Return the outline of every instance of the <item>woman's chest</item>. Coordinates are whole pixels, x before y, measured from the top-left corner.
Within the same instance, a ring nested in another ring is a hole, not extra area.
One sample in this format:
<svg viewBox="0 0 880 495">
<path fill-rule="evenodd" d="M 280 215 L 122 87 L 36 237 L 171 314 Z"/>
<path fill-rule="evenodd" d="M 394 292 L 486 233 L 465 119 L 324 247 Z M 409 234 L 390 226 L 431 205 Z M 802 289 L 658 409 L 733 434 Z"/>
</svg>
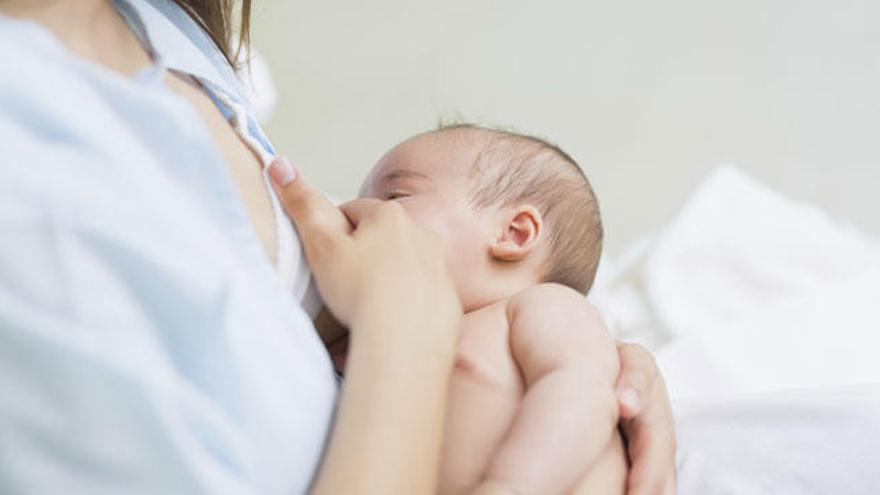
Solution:
<svg viewBox="0 0 880 495">
<path fill-rule="evenodd" d="M 277 243 L 275 223 L 275 213 L 263 177 L 263 163 L 256 153 L 245 143 L 230 123 L 224 117 L 213 101 L 194 83 L 170 72 L 165 78 L 165 82 L 171 91 L 186 99 L 199 115 L 224 161 L 244 205 L 247 215 L 265 250 L 271 259 L 275 259 L 277 255 Z"/>
</svg>

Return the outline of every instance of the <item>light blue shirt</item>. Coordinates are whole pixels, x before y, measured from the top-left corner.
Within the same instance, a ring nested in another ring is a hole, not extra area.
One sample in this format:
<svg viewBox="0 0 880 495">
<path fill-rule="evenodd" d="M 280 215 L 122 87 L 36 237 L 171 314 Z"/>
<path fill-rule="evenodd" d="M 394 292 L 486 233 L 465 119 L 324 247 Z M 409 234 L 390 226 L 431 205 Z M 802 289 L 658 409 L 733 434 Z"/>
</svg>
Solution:
<svg viewBox="0 0 880 495">
<path fill-rule="evenodd" d="M 145 43 L 153 49 L 157 64 L 133 80 L 70 54 L 48 31 L 37 24 L 0 17 L 0 240 L 0 493 L 176 494 L 213 493 L 301 493 L 307 490 L 323 451 L 337 392 L 332 367 L 307 314 L 274 269 L 250 224 L 226 166 L 200 118 L 187 101 L 168 90 L 160 80 L 166 66 L 193 75 L 214 94 L 247 106 L 236 78 L 220 54 L 194 23 L 169 0 L 119 0 L 116 4 Z M 272 150 L 256 123 L 248 116 L 249 136 Z"/>
</svg>

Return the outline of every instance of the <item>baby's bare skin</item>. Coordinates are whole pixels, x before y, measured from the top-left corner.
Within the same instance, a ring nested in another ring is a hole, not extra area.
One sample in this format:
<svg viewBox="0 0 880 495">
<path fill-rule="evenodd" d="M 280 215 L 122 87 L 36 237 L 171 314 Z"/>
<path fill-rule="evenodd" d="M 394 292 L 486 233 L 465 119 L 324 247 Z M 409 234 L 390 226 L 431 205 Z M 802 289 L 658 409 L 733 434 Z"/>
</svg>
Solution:
<svg viewBox="0 0 880 495">
<path fill-rule="evenodd" d="M 456 365 L 451 379 L 438 492 L 443 493 L 513 494 L 624 493 L 627 465 L 617 429 L 618 408 L 613 389 L 619 370 L 616 349 L 596 311 L 587 303 L 583 295 L 562 285 L 540 283 L 549 242 L 541 214 L 533 205 L 525 203 L 478 209 L 470 200 L 475 180 L 472 164 L 481 152 L 481 143 L 465 132 L 452 131 L 419 135 L 395 147 L 373 168 L 361 191 L 361 197 L 397 201 L 415 222 L 442 236 L 449 266 L 465 315 Z"/>
<path fill-rule="evenodd" d="M 612 341 L 603 327 L 591 324 L 590 319 L 597 317 L 592 309 L 571 290 L 571 297 L 559 296 L 569 290 L 558 286 L 540 286 L 465 315 L 455 368 L 450 384 L 439 492 L 445 494 L 482 493 L 588 493 L 611 494 L 624 492 L 627 469 L 621 438 L 614 427 L 617 421 L 612 390 L 617 364 Z M 585 321 L 589 327 L 548 328 L 543 324 L 534 325 L 534 317 L 548 324 Z M 533 304 L 541 304 L 540 308 L 522 308 Z"/>
<path fill-rule="evenodd" d="M 442 468 L 440 482 L 440 493 L 462 493 L 476 486 L 488 468 L 494 453 L 502 442 L 525 393 L 525 384 L 509 350 L 506 301 L 502 301 L 465 315 L 454 370 L 449 389 Z"/>
<path fill-rule="evenodd" d="M 617 368 L 616 354 L 608 347 L 613 345 L 596 312 L 578 296 L 561 287 L 541 285 L 531 288 L 510 299 L 491 304 L 464 315 L 454 370 L 450 380 L 438 494 L 519 494 L 540 493 L 607 494 L 624 493 L 627 465 L 621 437 L 616 428 L 617 414 L 613 399 L 607 396 Z M 327 343 L 337 340 L 346 332 L 324 311 L 315 323 Z M 335 352 L 337 370 L 344 370 L 344 353 Z M 546 409 L 568 411 L 561 420 Z M 537 356 L 518 363 L 516 354 Z M 530 323 L 532 318 L 539 318 L 548 325 Z M 548 375 L 563 378 L 554 382 L 547 380 Z M 543 368 L 543 377 L 535 379 L 534 374 Z M 516 444 L 524 440 L 529 444 L 527 449 Z M 552 441 L 554 432 L 562 436 L 559 441 Z M 506 450 L 505 459 L 499 462 L 499 453 Z M 534 396 L 539 387 L 543 396 Z"/>
</svg>

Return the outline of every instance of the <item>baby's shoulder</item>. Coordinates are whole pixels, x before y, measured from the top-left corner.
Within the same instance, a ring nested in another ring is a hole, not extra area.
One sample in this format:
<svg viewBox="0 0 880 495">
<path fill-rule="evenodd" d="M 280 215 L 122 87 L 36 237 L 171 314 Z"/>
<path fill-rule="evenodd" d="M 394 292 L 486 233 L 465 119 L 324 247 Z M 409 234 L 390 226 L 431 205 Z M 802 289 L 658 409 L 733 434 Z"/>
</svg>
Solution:
<svg viewBox="0 0 880 495">
<path fill-rule="evenodd" d="M 507 300 L 506 307 L 509 318 L 512 314 L 523 313 L 553 313 L 563 310 L 570 310 L 596 313 L 595 308 L 588 302 L 583 294 L 569 287 L 555 283 L 540 283 L 524 289 Z"/>
<path fill-rule="evenodd" d="M 530 287 L 516 294 L 507 301 L 506 312 L 510 328 L 519 332 L 566 332 L 576 329 L 595 328 L 607 331 L 601 316 L 594 306 L 587 301 L 585 295 L 571 288 L 556 283 L 541 283 Z"/>
</svg>

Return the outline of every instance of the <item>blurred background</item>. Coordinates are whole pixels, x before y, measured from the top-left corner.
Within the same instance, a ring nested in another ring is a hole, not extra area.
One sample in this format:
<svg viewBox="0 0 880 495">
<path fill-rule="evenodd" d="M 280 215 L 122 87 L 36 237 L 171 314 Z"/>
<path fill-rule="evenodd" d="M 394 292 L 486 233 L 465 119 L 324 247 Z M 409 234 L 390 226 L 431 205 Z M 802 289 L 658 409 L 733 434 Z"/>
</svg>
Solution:
<svg viewBox="0 0 880 495">
<path fill-rule="evenodd" d="M 670 221 L 711 167 L 728 162 L 794 200 L 810 202 L 873 235 L 880 233 L 880 4 L 877 0 L 587 1 L 448 0 L 441 2 L 376 0 L 369 2 L 255 2 L 254 43 L 271 68 L 279 96 L 267 130 L 281 152 L 293 158 L 320 188 L 340 199 L 353 198 L 364 175 L 381 154 L 402 139 L 435 126 L 442 117 L 511 127 L 555 141 L 580 160 L 597 189 L 607 228 L 609 252 L 617 252 L 632 241 Z"/>
</svg>

